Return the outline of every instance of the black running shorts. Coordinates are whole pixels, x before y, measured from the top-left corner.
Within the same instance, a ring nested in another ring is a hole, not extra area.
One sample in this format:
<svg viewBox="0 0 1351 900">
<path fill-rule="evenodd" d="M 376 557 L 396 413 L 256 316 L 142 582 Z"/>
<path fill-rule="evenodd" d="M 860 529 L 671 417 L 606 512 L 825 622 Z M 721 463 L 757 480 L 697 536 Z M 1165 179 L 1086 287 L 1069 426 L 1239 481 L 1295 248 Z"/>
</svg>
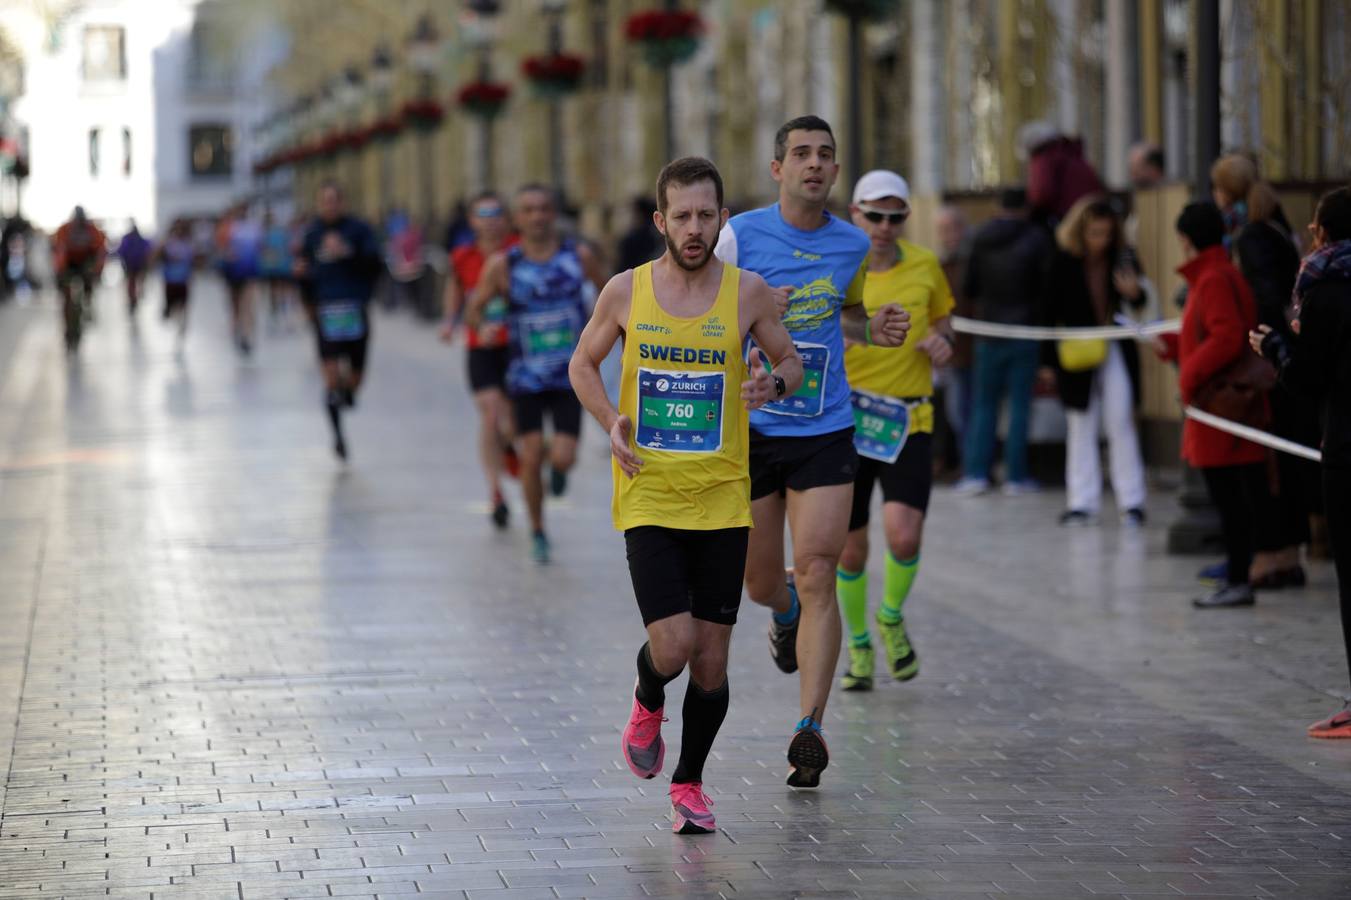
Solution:
<svg viewBox="0 0 1351 900">
<path fill-rule="evenodd" d="M 884 502 L 898 502 L 927 514 L 933 479 L 932 456 L 932 433 L 917 433 L 909 435 L 896 461 L 888 463 L 860 456 L 858 474 L 855 481 L 854 497 L 849 527 L 850 531 L 864 527 L 869 523 L 870 505 L 874 483 L 880 482 Z"/>
<path fill-rule="evenodd" d="M 518 434 L 523 435 L 542 431 L 545 414 L 550 416 L 554 433 L 576 437 L 580 434 L 582 406 L 573 391 L 554 390 L 537 393 L 514 395 L 511 399 Z"/>
<path fill-rule="evenodd" d="M 484 390 L 504 388 L 507 368 L 510 360 L 510 350 L 504 346 L 493 348 L 473 348 L 468 350 L 468 374 L 471 391 L 477 393 Z"/>
<path fill-rule="evenodd" d="M 645 625 L 681 613 L 689 613 L 696 619 L 729 626 L 735 624 L 740 603 L 747 551 L 749 528 L 741 527 L 705 531 L 667 528 L 659 526 L 638 526 L 624 531 L 628 562 L 636 599 Z"/>
<path fill-rule="evenodd" d="M 320 359 L 324 361 L 347 359 L 352 370 L 357 372 L 364 371 L 368 346 L 369 332 L 367 336 L 356 340 L 338 341 L 326 341 L 320 338 L 318 342 Z"/>
<path fill-rule="evenodd" d="M 818 487 L 854 483 L 858 468 L 858 457 L 853 444 L 853 427 L 825 434 L 802 437 L 765 436 L 751 428 L 749 455 L 751 478 L 751 499 L 755 500 L 772 494 L 785 495 L 786 490 L 803 491 Z"/>
</svg>

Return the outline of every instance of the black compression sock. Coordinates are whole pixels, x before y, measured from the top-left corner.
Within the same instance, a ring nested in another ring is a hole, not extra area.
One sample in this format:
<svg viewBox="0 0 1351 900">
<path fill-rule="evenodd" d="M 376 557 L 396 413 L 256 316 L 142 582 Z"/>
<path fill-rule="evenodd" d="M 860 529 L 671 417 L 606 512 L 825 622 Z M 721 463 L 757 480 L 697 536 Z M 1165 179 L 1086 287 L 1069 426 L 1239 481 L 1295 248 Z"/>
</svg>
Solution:
<svg viewBox="0 0 1351 900">
<path fill-rule="evenodd" d="M 673 783 L 685 783 L 702 782 L 704 765 L 714 741 L 728 710 L 730 694 L 727 680 L 715 691 L 704 691 L 691 681 L 687 688 L 682 711 L 683 727 L 680 758 L 672 779 Z"/>
<path fill-rule="evenodd" d="M 664 686 L 678 676 L 679 672 L 668 676 L 657 671 L 652 663 L 648 642 L 641 647 L 637 659 L 638 682 L 635 695 L 639 703 L 650 712 L 654 712 L 664 706 L 665 700 Z"/>
</svg>

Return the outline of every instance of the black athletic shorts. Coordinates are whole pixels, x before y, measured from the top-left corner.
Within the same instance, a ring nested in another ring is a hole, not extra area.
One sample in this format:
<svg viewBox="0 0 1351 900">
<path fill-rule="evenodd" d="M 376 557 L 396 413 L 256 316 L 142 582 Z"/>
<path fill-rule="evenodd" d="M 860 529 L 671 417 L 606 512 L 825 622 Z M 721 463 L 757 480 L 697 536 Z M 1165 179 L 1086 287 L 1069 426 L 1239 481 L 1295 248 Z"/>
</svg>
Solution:
<svg viewBox="0 0 1351 900">
<path fill-rule="evenodd" d="M 369 331 L 367 336 L 356 340 L 342 341 L 326 341 L 320 338 L 318 342 L 320 359 L 325 361 L 347 359 L 353 371 L 364 371 L 369 339 Z"/>
<path fill-rule="evenodd" d="M 166 318 L 175 310 L 187 306 L 189 287 L 187 283 L 168 282 L 164 283 L 164 293 L 165 309 L 164 314 Z"/>
<path fill-rule="evenodd" d="M 909 435 L 895 463 L 887 463 L 861 456 L 855 485 L 849 531 L 868 525 L 870 514 L 870 503 L 875 482 L 880 482 L 884 502 L 898 502 L 926 513 L 929 502 L 933 480 L 932 457 L 932 433 L 917 433 Z"/>
<path fill-rule="evenodd" d="M 638 526 L 624 531 L 631 580 L 644 625 L 681 613 L 690 613 L 694 618 L 718 624 L 735 625 L 740 604 L 747 551 L 749 530 L 745 527 L 700 531 L 651 526 Z"/>
<path fill-rule="evenodd" d="M 468 350 L 468 374 L 471 391 L 475 393 L 492 388 L 502 389 L 505 384 L 505 379 L 510 357 L 509 349 L 504 346 L 494 348 L 473 348 Z"/>
<path fill-rule="evenodd" d="M 751 428 L 749 454 L 751 478 L 751 499 L 755 500 L 776 493 L 784 497 L 786 490 L 804 491 L 812 488 L 853 483 L 857 474 L 859 460 L 853 444 L 853 427 L 820 435 L 801 437 L 765 436 Z"/>
<path fill-rule="evenodd" d="M 522 435 L 542 431 L 546 411 L 550 417 L 554 433 L 576 437 L 580 434 L 582 407 L 573 391 L 553 390 L 538 393 L 514 395 L 511 398 L 517 433 Z"/>
</svg>

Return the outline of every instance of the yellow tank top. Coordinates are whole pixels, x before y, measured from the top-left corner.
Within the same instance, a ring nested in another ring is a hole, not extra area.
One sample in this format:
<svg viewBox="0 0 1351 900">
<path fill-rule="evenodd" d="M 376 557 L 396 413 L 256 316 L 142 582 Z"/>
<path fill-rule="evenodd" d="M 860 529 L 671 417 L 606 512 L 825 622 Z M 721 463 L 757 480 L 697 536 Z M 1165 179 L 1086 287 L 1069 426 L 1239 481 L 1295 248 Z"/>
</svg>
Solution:
<svg viewBox="0 0 1351 900">
<path fill-rule="evenodd" d="M 646 524 L 695 531 L 750 526 L 749 421 L 739 390 L 746 376 L 738 314 L 739 269 L 725 264 L 716 300 L 706 315 L 684 319 L 666 313 L 658 304 L 652 285 L 652 262 L 633 270 L 631 308 L 625 332 L 619 410 L 633 421 L 632 446 L 645 465 L 632 480 L 613 463 L 613 522 L 620 531 Z"/>
</svg>

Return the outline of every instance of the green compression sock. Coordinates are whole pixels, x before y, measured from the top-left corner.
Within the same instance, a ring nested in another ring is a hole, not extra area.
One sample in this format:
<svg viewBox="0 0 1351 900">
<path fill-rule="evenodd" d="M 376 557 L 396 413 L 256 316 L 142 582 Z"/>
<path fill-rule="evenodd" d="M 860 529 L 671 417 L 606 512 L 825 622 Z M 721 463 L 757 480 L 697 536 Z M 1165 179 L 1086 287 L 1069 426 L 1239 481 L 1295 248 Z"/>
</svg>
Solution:
<svg viewBox="0 0 1351 900">
<path fill-rule="evenodd" d="M 855 647 L 864 647 L 870 645 L 867 617 L 867 593 L 868 579 L 866 571 L 853 574 L 837 567 L 837 593 L 842 609 L 844 618 L 849 629 L 851 645 Z"/>
<path fill-rule="evenodd" d="M 898 623 L 903 618 L 902 607 L 910 592 L 917 575 L 920 559 L 918 554 L 911 560 L 898 560 L 889 552 L 886 558 L 885 580 L 883 601 L 878 613 L 879 619 L 890 624 Z"/>
</svg>

